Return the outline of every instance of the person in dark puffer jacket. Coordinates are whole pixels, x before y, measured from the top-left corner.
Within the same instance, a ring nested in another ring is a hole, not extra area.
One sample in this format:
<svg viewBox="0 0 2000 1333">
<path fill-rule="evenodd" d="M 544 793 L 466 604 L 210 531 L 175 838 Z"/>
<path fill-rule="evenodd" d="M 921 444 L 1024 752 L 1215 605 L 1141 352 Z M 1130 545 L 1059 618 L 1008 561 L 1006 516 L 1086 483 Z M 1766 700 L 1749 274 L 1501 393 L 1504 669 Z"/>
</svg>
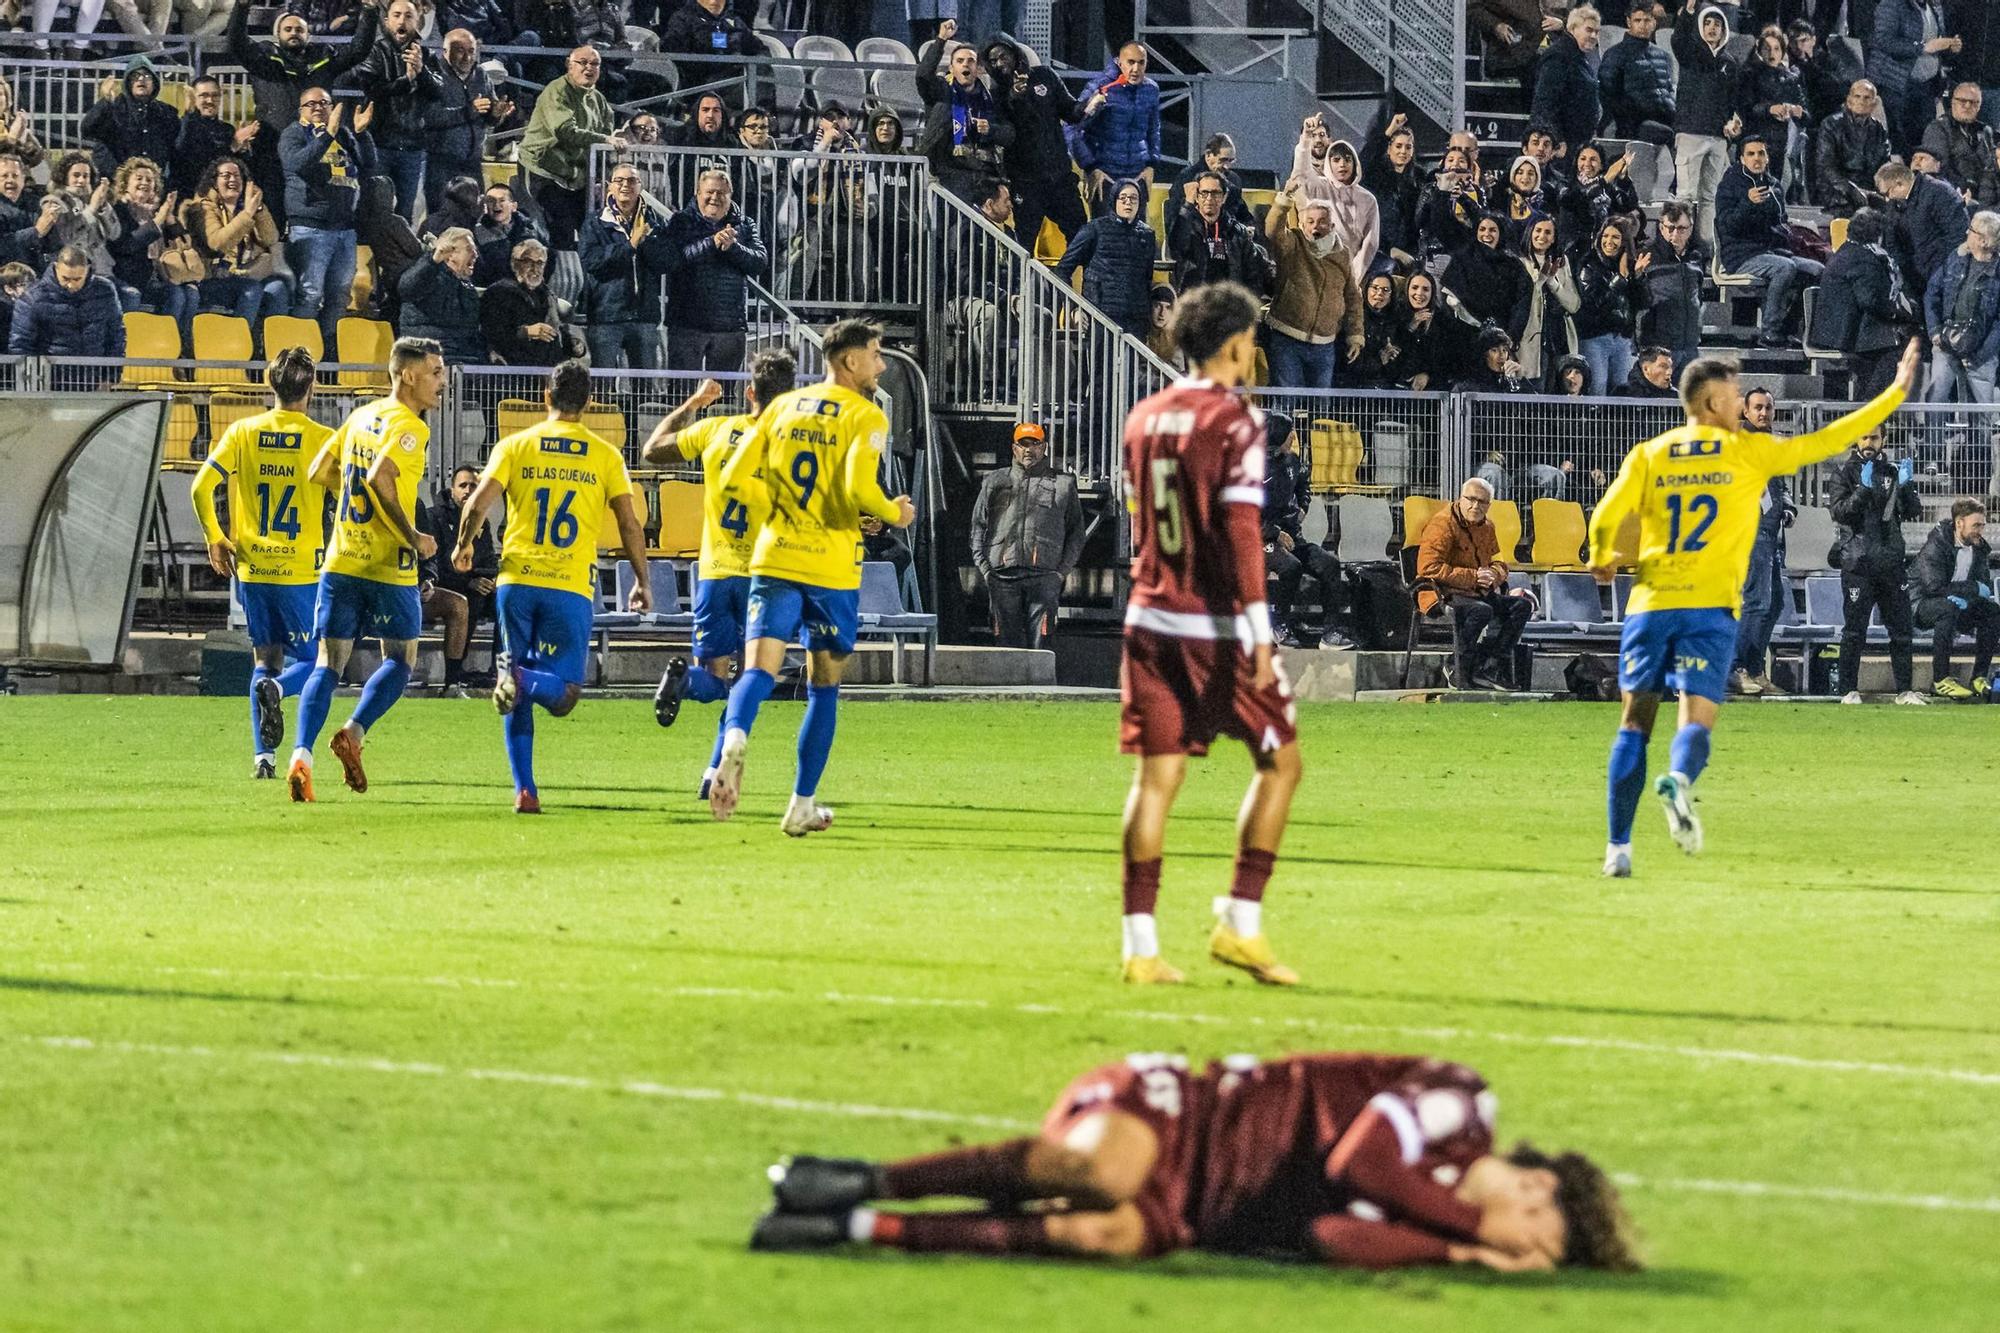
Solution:
<svg viewBox="0 0 2000 1333">
<path fill-rule="evenodd" d="M 1915 624 L 1933 631 L 1933 694 L 1946 699 L 1984 702 L 1992 700 L 1990 672 L 1996 646 L 2000 646 L 2000 602 L 1996 602 L 1990 548 L 1984 537 L 1986 513 L 1981 501 L 1965 499 L 1954 502 L 1950 517 L 1936 524 L 1928 535 L 1917 559 Z M 1975 635 L 1975 655 L 1970 686 L 1955 678 L 1951 661 L 1955 641 L 1961 627 Z"/>
<path fill-rule="evenodd" d="M 125 353 L 125 332 L 118 292 L 108 278 L 92 276 L 90 257 L 74 246 L 64 246 L 47 272 L 16 303 L 8 341 L 10 356 L 122 357 Z"/>
<path fill-rule="evenodd" d="M 669 241 L 669 308 L 673 315 L 668 337 L 668 367 L 681 370 L 742 371 L 747 347 L 747 290 L 749 281 L 767 273 L 769 259 L 755 222 L 732 204 L 729 178 L 725 172 L 710 170 L 698 177 L 694 205 L 670 217 L 665 228 Z"/>
<path fill-rule="evenodd" d="M 657 369 L 660 364 L 661 282 L 671 266 L 673 243 L 668 234 L 666 219 L 644 202 L 637 169 L 622 163 L 611 173 L 605 207 L 586 221 L 580 235 L 580 256 L 585 277 L 583 304 L 585 331 L 593 367 Z"/>
<path fill-rule="evenodd" d="M 1587 369 L 1585 394 L 1601 397 L 1627 380 L 1633 363 L 1637 317 L 1646 295 L 1645 284 L 1634 275 L 1626 231 L 1620 222 L 1607 221 L 1596 230 L 1594 243 L 1579 247 L 1572 260 L 1581 304 L 1574 318 L 1579 350 Z"/>
<path fill-rule="evenodd" d="M 1841 110 L 1824 119 L 1816 133 L 1814 152 L 1814 194 L 1821 207 L 1836 216 L 1848 216 L 1863 207 L 1881 204 L 1873 183 L 1876 171 L 1891 159 L 1892 151 L 1887 132 L 1873 116 L 1880 99 L 1873 85 L 1860 79 L 1851 85 Z"/>
<path fill-rule="evenodd" d="M 1116 60 L 1087 84 L 1082 93 L 1087 115 L 1083 122 L 1066 130 L 1072 155 L 1085 172 L 1092 214 L 1109 211 L 1111 183 L 1114 179 L 1137 178 L 1150 187 L 1154 178 L 1154 163 L 1162 151 L 1161 93 L 1159 85 L 1147 75 L 1149 56 L 1142 44 L 1128 41 L 1119 51 Z"/>
<path fill-rule="evenodd" d="M 1090 220 L 1071 241 L 1055 270 L 1055 276 L 1066 284 L 1079 266 L 1083 269 L 1083 296 L 1127 332 L 1143 340 L 1150 328 L 1152 272 L 1158 256 L 1158 240 L 1144 217 L 1145 191 L 1135 179 L 1119 182 L 1112 213 Z"/>
<path fill-rule="evenodd" d="M 158 99 L 159 78 L 151 63 L 142 56 L 133 60 L 123 76 L 123 95 L 99 101 L 85 114 L 80 131 L 83 138 L 96 146 L 94 157 L 100 176 L 111 177 L 122 163 L 133 157 L 144 157 L 159 164 L 171 164 L 181 125 L 173 108 Z M 175 182 L 184 189 L 193 182 Z"/>
<path fill-rule="evenodd" d="M 351 80 L 370 100 L 376 109 L 370 128 L 381 170 L 395 182 L 395 212 L 414 222 L 414 208 L 424 185 L 428 154 L 428 121 L 432 107 L 441 96 L 443 86 L 434 55 L 424 50 L 418 37 L 416 10 L 412 0 L 391 0 L 384 11 L 381 31 L 366 58 L 354 72 Z"/>
<path fill-rule="evenodd" d="M 487 348 L 481 324 L 479 296 L 469 279 L 478 258 L 470 231 L 453 227 L 437 238 L 429 256 L 405 270 L 398 284 L 402 308 L 398 331 L 403 337 L 435 339 L 441 346 L 444 360 L 449 364 L 478 364 L 487 361 Z"/>
<path fill-rule="evenodd" d="M 1883 245 L 1888 221 L 1880 211 L 1864 207 L 1851 220 L 1846 242 L 1831 258 L 1819 285 L 1812 337 L 1814 345 L 1849 352 L 1855 401 L 1867 401 L 1889 386 L 1894 376 L 1897 362 L 1918 318 L 1900 280 L 1897 266 Z"/>
</svg>

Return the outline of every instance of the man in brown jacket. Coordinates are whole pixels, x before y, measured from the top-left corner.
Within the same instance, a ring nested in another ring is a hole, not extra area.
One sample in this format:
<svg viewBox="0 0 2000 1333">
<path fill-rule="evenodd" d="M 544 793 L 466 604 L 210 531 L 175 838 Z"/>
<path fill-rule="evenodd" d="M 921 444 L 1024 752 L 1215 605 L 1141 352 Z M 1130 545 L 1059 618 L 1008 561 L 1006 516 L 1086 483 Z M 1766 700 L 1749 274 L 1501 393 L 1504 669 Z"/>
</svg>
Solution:
<svg viewBox="0 0 2000 1333">
<path fill-rule="evenodd" d="M 1438 591 L 1423 587 L 1417 594 L 1420 609 L 1428 614 L 1442 599 L 1454 618 L 1455 660 L 1449 679 L 1453 688 L 1511 689 L 1513 650 L 1534 608 L 1529 599 L 1508 594 L 1508 565 L 1499 558 L 1497 534 L 1487 514 L 1493 499 L 1491 487 L 1479 478 L 1466 479 L 1458 499 L 1450 506 L 1437 512 L 1426 526 L 1419 545 L 1416 577 L 1432 582 Z"/>
<path fill-rule="evenodd" d="M 1267 353 L 1272 386 L 1331 389 L 1339 361 L 1353 362 L 1364 344 L 1363 308 L 1352 258 L 1335 229 L 1330 204 L 1323 198 L 1307 198 L 1294 220 L 1295 204 L 1303 185 L 1295 176 L 1288 189 L 1277 197 L 1267 214 L 1266 231 L 1277 270 L 1269 314 Z"/>
</svg>

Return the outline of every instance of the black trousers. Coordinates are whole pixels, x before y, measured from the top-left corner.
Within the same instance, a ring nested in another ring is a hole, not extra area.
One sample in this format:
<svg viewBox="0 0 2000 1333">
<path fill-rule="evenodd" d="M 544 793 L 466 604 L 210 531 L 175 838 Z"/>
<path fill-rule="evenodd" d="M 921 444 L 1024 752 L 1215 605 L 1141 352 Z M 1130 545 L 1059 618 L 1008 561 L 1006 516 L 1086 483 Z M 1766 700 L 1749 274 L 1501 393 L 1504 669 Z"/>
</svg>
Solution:
<svg viewBox="0 0 2000 1333">
<path fill-rule="evenodd" d="M 747 350 L 747 334 L 740 332 L 722 333 L 670 328 L 667 337 L 667 367 L 672 370 L 738 373 L 744 369 Z"/>
<path fill-rule="evenodd" d="M 2000 645 L 2000 605 L 1987 599 L 1971 600 L 1965 610 L 1961 610 L 1945 597 L 1923 597 L 1916 602 L 1914 612 L 1916 624 L 1933 632 L 1932 667 L 1934 682 L 1952 674 L 1952 654 L 1957 634 L 1966 630 L 1975 636 L 1975 645 L 1972 675 L 1975 679 L 1989 676 L 1996 647 Z"/>
<path fill-rule="evenodd" d="M 1903 349 L 1900 344 L 1876 351 L 1852 353 L 1850 358 L 1855 383 L 1853 397 L 1855 401 L 1866 401 L 1881 393 L 1893 382 Z"/>
<path fill-rule="evenodd" d="M 1045 217 L 1053 220 L 1062 233 L 1066 244 L 1074 239 L 1087 222 L 1076 177 L 1072 174 L 1046 180 L 1022 180 L 1014 182 L 1014 215 L 1016 235 L 1021 245 L 1032 254 Z"/>
<path fill-rule="evenodd" d="M 997 640 L 1001 646 L 1024 648 L 1044 648 L 1053 635 L 1063 582 L 1062 576 L 1056 572 L 1039 570 L 995 570 L 987 578 L 988 596 Z"/>
<path fill-rule="evenodd" d="M 1879 607 L 1888 636 L 1894 687 L 1898 693 L 1912 689 L 1912 609 L 1904 579 L 1904 570 L 1867 567 L 1842 572 L 1844 621 L 1838 667 L 1842 691 L 1857 691 L 1860 660 L 1872 612 Z"/>
<path fill-rule="evenodd" d="M 1324 623 L 1322 633 L 1346 618 L 1341 614 L 1344 592 L 1339 561 L 1317 544 L 1299 541 L 1288 551 L 1281 545 L 1274 544 L 1267 553 L 1267 568 L 1278 586 L 1271 607 L 1274 619 L 1281 624 L 1297 628 L 1295 609 L 1303 579 L 1309 574 L 1320 587 Z"/>
<path fill-rule="evenodd" d="M 524 171 L 523 177 L 532 200 L 541 212 L 551 251 L 577 251 L 578 235 L 585 216 L 585 189 L 570 190 L 547 177 Z"/>
<path fill-rule="evenodd" d="M 1453 619 L 1457 671 L 1468 678 L 1480 668 L 1482 652 L 1499 667 L 1511 673 L 1513 653 L 1533 609 L 1527 599 L 1492 591 L 1476 595 L 1450 594 L 1447 603 Z"/>
</svg>

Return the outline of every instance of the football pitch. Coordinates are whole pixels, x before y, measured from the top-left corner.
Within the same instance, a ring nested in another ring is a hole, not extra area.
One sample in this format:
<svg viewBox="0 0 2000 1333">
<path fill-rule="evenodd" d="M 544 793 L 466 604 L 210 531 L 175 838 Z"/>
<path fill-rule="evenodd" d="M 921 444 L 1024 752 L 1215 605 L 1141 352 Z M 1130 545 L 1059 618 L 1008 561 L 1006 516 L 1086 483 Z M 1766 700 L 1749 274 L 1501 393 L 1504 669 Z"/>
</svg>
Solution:
<svg viewBox="0 0 2000 1333">
<path fill-rule="evenodd" d="M 1305 977 L 1296 992 L 1262 990 L 1202 957 L 1211 896 L 1226 889 L 1234 812 L 1249 764 L 1238 747 L 1196 764 L 1171 831 L 1160 910 L 1164 949 L 1193 984 L 1135 992 L 1117 982 L 1117 828 L 1129 767 L 1114 751 L 1115 705 L 849 702 L 822 796 L 840 812 L 833 831 L 795 843 L 777 833 L 799 706 L 764 710 L 737 820 L 718 826 L 692 798 L 715 713 L 695 706 L 662 733 L 644 703 L 598 700 L 538 729 L 543 818 L 513 816 L 498 723 L 486 702 L 406 701 L 369 738 L 370 793 L 354 797 L 322 755 L 316 807 L 248 778 L 246 705 L 230 700 L 68 697 L 0 701 L 0 1329 L 51 1329 L 1564 1329 L 1991 1329 L 2000 1318 L 2000 1000 L 1992 839 L 1999 711 L 1765 706 L 1726 709 L 1702 795 L 1710 850 L 1694 861 L 1673 850 L 1649 797 L 1629 882 L 1599 879 L 1609 707 L 1305 706 L 1305 782 L 1266 910 L 1277 952 Z M 894 1156 L 1022 1132 L 1075 1073 L 1133 1051 L 1272 1054 L 1303 1049 L 1426 1051 L 1471 1063 L 1499 1093 L 1501 1139 L 1584 1149 L 1621 1176 L 1652 1267 L 1636 1277 L 1417 1270 L 1384 1276 L 1194 1255 L 1129 1266 L 851 1254 L 786 1258 L 745 1252 L 769 1163 L 788 1150 Z"/>
</svg>

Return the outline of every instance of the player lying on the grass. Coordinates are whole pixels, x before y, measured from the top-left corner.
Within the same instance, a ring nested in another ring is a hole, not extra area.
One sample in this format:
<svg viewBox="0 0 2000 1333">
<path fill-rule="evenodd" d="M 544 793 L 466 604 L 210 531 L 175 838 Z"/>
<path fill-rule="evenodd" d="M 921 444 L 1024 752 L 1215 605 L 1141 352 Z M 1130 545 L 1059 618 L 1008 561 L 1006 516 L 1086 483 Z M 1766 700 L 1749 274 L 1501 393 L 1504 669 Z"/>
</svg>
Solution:
<svg viewBox="0 0 2000 1333">
<path fill-rule="evenodd" d="M 785 834 L 799 836 L 829 828 L 834 813 L 814 800 L 835 734 L 839 686 L 858 631 L 858 591 L 863 554 L 860 519 L 865 513 L 904 529 L 915 520 L 909 496 L 888 497 L 879 484 L 880 455 L 887 442 L 888 420 L 873 398 L 883 365 L 880 329 L 863 319 L 846 319 L 828 328 L 822 344 L 827 380 L 780 395 L 769 404 L 724 470 L 721 491 L 724 504 L 738 503 L 757 532 L 749 568 L 745 668 L 729 694 L 722 746 L 709 792 L 711 811 L 719 821 L 731 817 L 739 799 L 750 731 L 791 644 L 804 630 L 808 652 L 809 698 L 798 736 L 795 790 L 780 823 Z"/>
<path fill-rule="evenodd" d="M 1267 441 L 1262 415 L 1239 394 L 1253 369 L 1260 305 L 1244 287 L 1222 282 L 1202 287 L 1176 305 L 1171 332 L 1195 373 L 1137 404 L 1125 425 L 1124 480 L 1134 548 L 1131 591 L 1123 634 L 1121 750 L 1138 757 L 1124 813 L 1122 950 L 1124 980 L 1142 984 L 1182 982 L 1184 976 L 1161 958 L 1155 917 L 1167 820 L 1185 776 L 1188 756 L 1204 756 L 1217 735 L 1229 735 L 1247 744 L 1255 769 L 1238 821 L 1238 845 L 1228 898 L 1216 900 L 1219 917 L 1210 938 L 1211 957 L 1269 984 L 1296 984 L 1298 975 L 1278 961 L 1261 928 L 1262 901 L 1302 772 L 1290 686 L 1277 659 L 1268 609 L 1262 531 Z"/>
<path fill-rule="evenodd" d="M 430 339 L 400 338 L 392 345 L 389 361 L 390 394 L 356 408 L 314 457 L 308 475 L 336 497 L 333 533 L 321 576 L 315 611 L 315 630 L 320 638 L 319 662 L 300 692 L 297 742 L 287 776 L 292 800 L 313 801 L 312 752 L 331 707 L 335 688 L 359 637 L 379 638 L 383 660 L 366 682 L 352 715 L 329 743 L 350 788 L 359 794 L 368 788 L 360 757 L 365 734 L 403 695 L 415 662 L 422 615 L 418 587 L 419 561 L 436 554 L 436 540 L 415 527 L 416 504 L 427 460 L 430 431 L 422 416 L 438 404 L 445 380 L 440 344 Z"/>
<path fill-rule="evenodd" d="M 1631 874 L 1631 825 L 1646 782 L 1646 753 L 1661 696 L 1668 687 L 1680 690 L 1679 727 L 1671 746 L 1669 769 L 1655 784 L 1674 841 L 1689 855 L 1701 851 L 1703 834 L 1691 794 L 1704 769 L 1735 651 L 1741 593 L 1768 481 L 1837 455 L 1888 418 L 1915 384 L 1919 343 L 1910 341 L 1891 386 L 1863 407 L 1808 435 L 1786 440 L 1741 429 L 1743 397 L 1734 360 L 1698 358 L 1683 371 L 1680 394 L 1689 422 L 1632 449 L 1590 519 L 1590 564 L 1597 581 L 1609 584 L 1616 574 L 1618 532 L 1631 515 L 1638 518 L 1638 571 L 1621 635 L 1620 671 L 1623 711 L 1608 763 L 1608 840 L 1602 874 L 1619 878 Z"/>
<path fill-rule="evenodd" d="M 307 476 L 308 466 L 332 431 L 305 414 L 317 373 L 314 358 L 301 347 L 282 350 L 266 367 L 265 378 L 275 403 L 274 409 L 235 421 L 213 447 L 193 483 L 193 503 L 207 540 L 210 564 L 218 574 L 233 577 L 256 656 L 250 686 L 254 778 L 275 779 L 275 752 L 284 737 L 283 698 L 299 693 L 316 664 L 315 603 L 319 556 L 324 548 L 324 490 Z M 218 520 L 215 495 L 221 486 L 230 536 Z"/>
<path fill-rule="evenodd" d="M 771 1169 L 775 1206 L 755 1226 L 752 1248 L 797 1251 L 859 1242 L 913 1251 L 1132 1258 L 1192 1248 L 1234 1254 L 1283 1254 L 1366 1268 L 1465 1262 L 1513 1272 L 1573 1265 L 1628 1272 L 1640 1266 L 1620 1199 L 1604 1172 L 1578 1153 L 1550 1157 L 1523 1143 L 1503 1158 L 1493 1152 L 1494 1097 L 1478 1074 L 1462 1065 L 1416 1056 L 1332 1053 L 1293 1056 L 1267 1062 L 1232 1056 L 1194 1074 L 1179 1056 L 1141 1055 L 1085 1073 L 1063 1090 L 1034 1136 L 882 1164 L 850 1159 L 795 1157 Z M 936 1196 L 982 1199 L 988 1206 L 972 1211 L 893 1212 L 869 1206 Z"/>
<path fill-rule="evenodd" d="M 696 665 L 679 658 L 672 659 L 654 696 L 656 719 L 662 727 L 673 725 L 684 698 L 705 703 L 727 700 L 736 657 L 744 648 L 754 536 L 744 504 L 723 494 L 720 477 L 765 407 L 795 387 L 796 364 L 790 351 L 779 349 L 761 352 L 751 360 L 746 413 L 694 421 L 698 414 L 721 397 L 722 387 L 714 380 L 703 380 L 689 400 L 660 421 L 643 448 L 642 461 L 657 466 L 673 460 L 699 460 L 703 476 L 704 519 L 694 604 L 691 652 Z M 727 710 L 718 719 L 714 746 L 702 776 L 697 799 L 706 801 L 720 760 Z"/>
<path fill-rule="evenodd" d="M 588 661 L 593 620 L 598 533 L 607 507 L 614 516 L 635 582 L 627 604 L 636 612 L 650 609 L 651 594 L 644 533 L 632 500 L 632 487 L 621 453 L 581 423 L 592 389 L 588 363 L 572 358 L 551 369 L 545 391 L 548 419 L 499 441 L 462 513 L 452 559 L 458 570 L 471 570 L 477 537 L 493 504 L 504 495 L 507 505 L 495 601 L 505 649 L 496 661 L 495 705 L 501 715 L 517 813 L 540 814 L 539 795 L 533 771 L 534 705 L 557 717 L 568 716 L 578 701 Z"/>
</svg>

